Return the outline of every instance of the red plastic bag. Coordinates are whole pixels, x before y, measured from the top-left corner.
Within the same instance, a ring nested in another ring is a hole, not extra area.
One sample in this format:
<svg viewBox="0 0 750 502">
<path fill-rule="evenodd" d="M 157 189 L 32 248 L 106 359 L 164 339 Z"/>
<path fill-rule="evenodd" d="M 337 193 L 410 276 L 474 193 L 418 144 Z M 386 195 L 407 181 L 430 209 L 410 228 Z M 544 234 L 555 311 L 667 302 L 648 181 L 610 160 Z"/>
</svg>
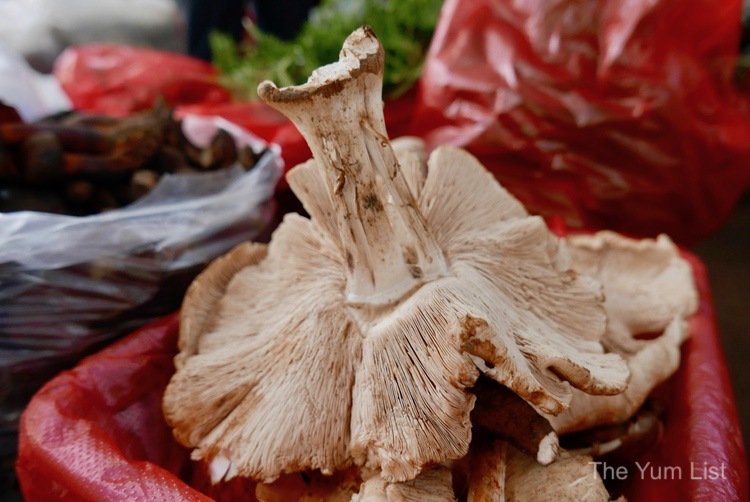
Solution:
<svg viewBox="0 0 750 502">
<path fill-rule="evenodd" d="M 177 316 L 170 316 L 135 333 L 52 380 L 35 396 L 22 416 L 17 471 L 23 493 L 27 501 L 74 500 L 145 501 L 158 500 L 205 500 L 199 490 L 221 500 L 252 499 L 253 483 L 241 479 L 211 487 L 201 467 L 189 464 L 188 451 L 176 444 L 161 414 L 161 396 L 172 373 L 178 327 Z M 658 466 L 688 466 L 690 462 L 724 467 L 724 479 L 690 480 L 687 469 L 681 480 L 641 480 L 633 470 L 623 489 L 629 500 L 644 501 L 671 500 L 712 502 L 745 500 L 747 496 L 747 466 L 732 392 L 718 338 L 705 269 L 695 257 L 686 255 L 694 269 L 701 300 L 700 310 L 690 321 L 691 340 L 684 346 L 681 370 L 659 390 L 658 397 L 665 407 L 665 434 L 641 462 L 649 461 Z"/>
<path fill-rule="evenodd" d="M 161 96 L 170 105 L 197 103 L 221 103 L 231 100 L 231 94 L 217 82 L 216 71 L 212 65 L 203 61 L 177 54 L 123 45 L 103 44 L 75 46 L 64 51 L 55 63 L 54 74 L 71 100 L 76 110 L 115 116 L 124 116 L 134 112 L 152 107 L 155 100 Z"/>
<path fill-rule="evenodd" d="M 742 4 L 739 0 L 682 2 L 678 0 L 540 0 L 521 2 L 509 0 L 446 0 L 420 80 L 419 104 L 411 130 L 427 137 L 431 145 L 449 143 L 468 147 L 530 210 L 547 215 L 563 214 L 570 225 L 591 228 L 609 228 L 641 236 L 665 232 L 684 242 L 704 236 L 722 224 L 750 180 L 750 114 L 747 100 L 732 85 L 732 71 L 738 53 Z"/>
<path fill-rule="evenodd" d="M 651 236 L 664 231 L 679 241 L 690 242 L 706 235 L 723 223 L 750 180 L 750 101 L 733 87 L 731 77 L 738 50 L 741 2 L 700 0 L 687 5 L 676 0 L 566 0 L 515 2 L 508 0 L 446 0 L 417 91 L 386 105 L 385 112 L 390 137 L 408 134 L 424 137 L 432 147 L 446 142 L 469 148 L 530 210 L 545 215 L 564 215 L 569 225 L 591 228 L 610 228 L 634 235 Z M 308 158 L 310 153 L 301 136 L 288 121 L 260 103 L 188 106 L 190 113 L 221 114 L 259 133 L 265 140 L 280 144 L 288 168 Z"/>
</svg>

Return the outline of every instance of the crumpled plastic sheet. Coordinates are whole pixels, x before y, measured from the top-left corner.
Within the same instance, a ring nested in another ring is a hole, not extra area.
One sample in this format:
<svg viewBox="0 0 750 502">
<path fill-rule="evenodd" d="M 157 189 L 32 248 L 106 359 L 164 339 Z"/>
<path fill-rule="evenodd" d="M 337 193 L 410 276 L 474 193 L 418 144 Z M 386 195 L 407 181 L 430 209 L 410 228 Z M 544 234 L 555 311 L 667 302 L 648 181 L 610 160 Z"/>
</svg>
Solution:
<svg viewBox="0 0 750 502">
<path fill-rule="evenodd" d="M 85 360 L 74 369 L 60 374 L 37 393 L 22 416 L 17 471 L 23 494 L 27 501 L 74 500 L 144 501 L 159 500 L 206 500 L 204 493 L 217 500 L 253 500 L 254 486 L 249 480 L 238 479 L 212 486 L 208 483 L 205 468 L 189 461 L 189 453 L 175 442 L 161 413 L 161 396 L 174 370 L 173 362 L 178 334 L 178 319 L 176 315 L 158 321 Z M 706 272 L 696 257 L 685 254 L 693 267 L 700 295 L 700 309 L 690 320 L 690 339 L 683 349 L 683 359 L 681 369 L 658 390 L 656 398 L 664 407 L 665 433 L 640 462 L 663 467 L 677 465 L 687 469 L 690 463 L 723 467 L 724 476 L 720 479 L 691 479 L 688 470 L 680 478 L 661 480 L 641 479 L 632 465 L 627 481 L 619 487 L 631 501 L 685 500 L 708 502 L 746 500 L 748 485 L 747 465 L 732 391 L 717 332 Z"/>
<path fill-rule="evenodd" d="M 642 236 L 665 232 L 684 243 L 703 237 L 723 223 L 750 181 L 750 101 L 733 86 L 732 75 L 739 48 L 742 1 L 616 0 L 472 0 L 446 0 L 428 53 L 419 86 L 418 107 L 410 128 L 434 145 L 448 143 L 468 147 L 528 209 L 545 215 L 562 214 L 574 227 L 607 228 Z"/>
<path fill-rule="evenodd" d="M 0 213 L 0 425 L 0 434 L 14 434 L 19 415 L 31 394 L 56 373 L 107 342 L 178 308 L 187 286 L 208 262 L 243 241 L 259 237 L 267 229 L 273 214 L 273 193 L 282 169 L 282 162 L 276 149 L 269 149 L 248 173 L 240 165 L 214 172 L 164 176 L 150 193 L 127 207 L 92 216 L 80 217 L 34 212 Z M 246 132 L 234 130 L 238 143 L 264 144 Z M 220 125 L 222 120 L 195 118 L 205 133 L 207 120 Z"/>
</svg>

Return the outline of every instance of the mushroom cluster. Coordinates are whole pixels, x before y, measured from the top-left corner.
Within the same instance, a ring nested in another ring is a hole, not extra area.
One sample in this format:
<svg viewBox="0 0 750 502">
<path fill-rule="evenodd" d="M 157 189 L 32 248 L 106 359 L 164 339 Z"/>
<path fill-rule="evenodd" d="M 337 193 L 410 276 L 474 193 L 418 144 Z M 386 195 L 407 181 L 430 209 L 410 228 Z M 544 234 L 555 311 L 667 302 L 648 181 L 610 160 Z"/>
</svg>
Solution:
<svg viewBox="0 0 750 502">
<path fill-rule="evenodd" d="M 320 500 L 553 500 L 608 500 L 608 495 L 591 462 L 590 451 L 560 449 L 558 434 L 626 420 L 639 410 L 652 388 L 670 375 L 679 364 L 679 346 L 685 338 L 685 319 L 698 304 L 690 270 L 668 238 L 637 241 L 609 233 L 560 239 L 510 195 L 473 156 L 455 147 L 438 147 L 428 157 L 420 140 L 409 138 L 390 142 L 385 132 L 381 94 L 384 50 L 366 26 L 348 36 L 337 62 L 316 70 L 305 85 L 280 89 L 264 81 L 258 95 L 297 124 L 313 152 L 313 159 L 290 170 L 287 180 L 311 217 L 288 214 L 268 245 L 245 243 L 216 261 L 193 283 L 184 301 L 176 371 L 165 392 L 163 409 L 176 438 L 208 465 L 213 483 L 241 476 L 257 480 L 259 499 L 280 500 L 290 473 L 305 473 Z"/>
</svg>

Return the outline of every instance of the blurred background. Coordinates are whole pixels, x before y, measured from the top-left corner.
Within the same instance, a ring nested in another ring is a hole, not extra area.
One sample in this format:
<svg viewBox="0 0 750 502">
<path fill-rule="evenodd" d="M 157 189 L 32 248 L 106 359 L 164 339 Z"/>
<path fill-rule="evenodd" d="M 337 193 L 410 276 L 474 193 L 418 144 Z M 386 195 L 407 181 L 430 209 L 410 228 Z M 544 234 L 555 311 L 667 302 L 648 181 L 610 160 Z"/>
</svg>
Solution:
<svg viewBox="0 0 750 502">
<path fill-rule="evenodd" d="M 177 116 L 220 116 L 258 135 L 249 154 L 249 170 L 273 143 L 287 169 L 310 154 L 293 128 L 255 101 L 255 86 L 266 78 L 283 85 L 300 84 L 313 69 L 336 59 L 341 42 L 352 28 L 364 23 L 374 26 L 387 51 L 384 97 L 390 135 L 418 134 L 432 146 L 450 142 L 470 149 L 533 212 L 561 218 L 572 228 L 612 228 L 630 235 L 652 236 L 665 231 L 706 263 L 722 341 L 747 448 L 750 435 L 750 2 L 695 2 L 685 7 L 679 1 L 613 3 L 555 1 L 544 6 L 517 6 L 512 2 L 477 2 L 460 8 L 457 0 L 292 0 L 212 1 L 211 0 L 0 0 L 0 101 L 17 109 L 26 123 L 73 108 L 78 112 L 119 117 L 152 111 L 161 103 Z M 32 210 L 81 216 L 123 205 L 111 185 L 112 200 L 92 207 L 72 204 L 68 198 L 42 183 L 49 196 L 30 195 L 23 167 L 9 168 L 0 162 L 0 211 Z M 162 291 L 169 286 L 175 293 L 162 310 L 150 309 L 159 296 L 152 292 L 147 305 L 138 304 L 138 323 L 160 316 L 178 306 L 179 297 L 198 269 L 225 249 L 213 249 L 190 263 L 180 274 L 154 279 Z M 9 424 L 3 449 L 12 456 L 16 430 L 13 427 L 30 392 L 16 396 L 5 390 L 3 424 Z M 222 139 L 213 138 L 203 151 L 190 144 L 178 160 L 200 171 L 220 156 Z M 51 375 L 112 340 L 97 334 L 44 369 Z M 17 360 L 20 345 L 8 339 L 2 343 L 3 386 L 14 387 L 20 367 L 7 362 Z M 6 292 L 9 281 L 16 286 L 17 268 L 6 268 L 5 314 L 0 314 L 0 330 L 11 325 L 18 290 Z M 254 229 L 238 231 L 235 239 L 257 237 L 272 226 L 270 216 L 256 208 Z M 28 148 L 5 136 L 10 158 L 29 160 Z M 283 181 L 275 191 L 276 204 L 286 208 L 297 208 Z M 9 462 L 6 460 L 2 484 L 17 498 Z M 187 144 L 182 139 L 158 151 L 165 157 Z M 87 337 L 94 329 L 90 323 L 80 328 Z M 143 181 L 128 178 L 128 191 Z M 203 61 L 172 58 L 170 52 Z"/>
</svg>

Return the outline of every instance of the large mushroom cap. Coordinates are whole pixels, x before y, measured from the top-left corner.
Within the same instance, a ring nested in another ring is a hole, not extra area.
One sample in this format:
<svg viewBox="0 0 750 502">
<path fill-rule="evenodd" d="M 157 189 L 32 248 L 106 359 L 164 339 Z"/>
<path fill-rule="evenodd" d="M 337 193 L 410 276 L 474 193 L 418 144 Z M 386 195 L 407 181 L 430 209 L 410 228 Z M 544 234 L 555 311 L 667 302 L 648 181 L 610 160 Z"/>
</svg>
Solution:
<svg viewBox="0 0 750 502">
<path fill-rule="evenodd" d="M 602 343 L 626 360 L 631 373 L 631 378 L 624 392 L 611 396 L 595 396 L 574 390 L 571 405 L 563 413 L 548 417 L 556 431 L 560 433 L 575 431 L 602 424 L 614 424 L 626 421 L 640 409 L 653 389 L 672 375 L 680 365 L 680 347 L 687 337 L 686 318 L 697 310 L 698 298 L 689 264 L 679 256 L 678 250 L 668 237 L 663 235 L 655 239 L 633 240 L 608 231 L 591 235 L 574 236 L 563 240 L 563 260 L 576 271 L 594 277 L 603 284 L 606 297 L 605 307 L 609 323 Z"/>
<path fill-rule="evenodd" d="M 630 374 L 621 356 L 605 352 L 601 342 L 607 324 L 600 283 L 567 267 L 558 241 L 538 217 L 531 216 L 469 153 L 451 147 L 437 148 L 424 163 L 423 147 L 413 141 L 394 152 L 386 136 L 382 112 L 382 47 L 369 29 L 359 29 L 346 40 L 339 62 L 316 71 L 306 85 L 281 89 L 265 82 L 258 94 L 295 121 L 309 143 L 315 159 L 290 171 L 289 182 L 313 219 L 288 214 L 267 247 L 242 248 L 210 268 L 194 285 L 185 304 L 177 369 L 164 395 L 164 411 L 178 441 L 193 449 L 193 458 L 210 462 L 213 481 L 245 475 L 268 483 L 284 473 L 315 469 L 327 474 L 354 465 L 375 469 L 384 483 L 401 483 L 416 478 L 425 467 L 465 456 L 471 437 L 470 413 L 476 401 L 471 389 L 480 372 L 507 387 L 536 408 L 554 415 L 567 409 L 575 388 L 586 394 L 616 394 L 625 389 Z"/>
<path fill-rule="evenodd" d="M 603 286 L 606 300 L 604 304 L 608 320 L 608 327 L 602 342 L 608 349 L 624 354 L 632 354 L 650 345 L 641 335 L 658 335 L 677 317 L 684 319 L 696 311 L 698 300 L 691 269 L 687 261 L 680 257 L 678 249 L 666 235 L 661 235 L 657 238 L 637 240 L 625 237 L 610 231 L 602 231 L 592 235 L 575 235 L 563 240 L 563 254 L 567 260 L 566 265 L 580 273 L 596 278 Z"/>
</svg>

